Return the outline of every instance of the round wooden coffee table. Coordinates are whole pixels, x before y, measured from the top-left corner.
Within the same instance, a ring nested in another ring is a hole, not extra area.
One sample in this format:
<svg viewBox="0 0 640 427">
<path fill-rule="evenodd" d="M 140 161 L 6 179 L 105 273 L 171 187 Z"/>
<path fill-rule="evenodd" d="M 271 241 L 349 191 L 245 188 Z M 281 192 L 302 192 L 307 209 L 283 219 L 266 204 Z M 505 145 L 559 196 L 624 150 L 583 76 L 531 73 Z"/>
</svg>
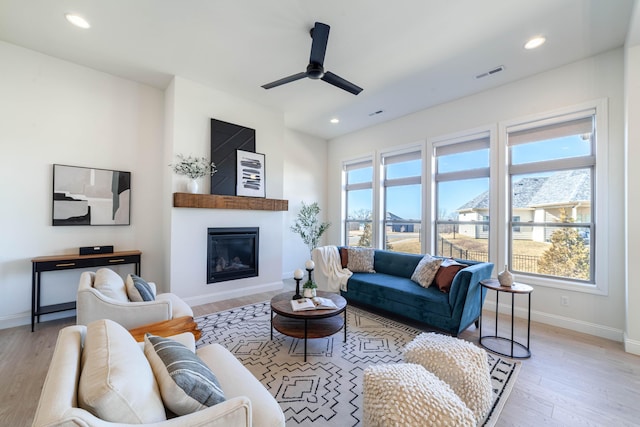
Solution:
<svg viewBox="0 0 640 427">
<path fill-rule="evenodd" d="M 274 296 L 271 301 L 271 339 L 273 339 L 273 328 L 285 335 L 296 338 L 304 339 L 304 359 L 306 363 L 307 347 L 307 338 L 323 338 L 334 334 L 344 327 L 344 339 L 346 343 L 347 331 L 346 312 L 347 302 L 341 295 L 329 292 L 317 291 L 317 296 L 330 299 L 336 304 L 337 309 L 323 309 L 303 311 L 294 311 L 290 303 L 295 292 L 287 292 Z M 338 316 L 343 312 L 345 316 Z"/>
</svg>

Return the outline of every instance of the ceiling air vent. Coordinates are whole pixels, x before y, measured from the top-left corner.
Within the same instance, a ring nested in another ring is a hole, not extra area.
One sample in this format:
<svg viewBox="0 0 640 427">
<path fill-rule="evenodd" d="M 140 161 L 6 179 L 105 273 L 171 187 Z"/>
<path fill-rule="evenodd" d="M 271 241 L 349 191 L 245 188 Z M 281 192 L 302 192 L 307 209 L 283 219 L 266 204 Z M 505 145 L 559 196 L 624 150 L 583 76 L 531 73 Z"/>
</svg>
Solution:
<svg viewBox="0 0 640 427">
<path fill-rule="evenodd" d="M 478 79 L 486 77 L 497 73 L 503 71 L 505 67 L 501 65 L 481 74 L 475 76 L 477 77 L 474 78 Z"/>
</svg>

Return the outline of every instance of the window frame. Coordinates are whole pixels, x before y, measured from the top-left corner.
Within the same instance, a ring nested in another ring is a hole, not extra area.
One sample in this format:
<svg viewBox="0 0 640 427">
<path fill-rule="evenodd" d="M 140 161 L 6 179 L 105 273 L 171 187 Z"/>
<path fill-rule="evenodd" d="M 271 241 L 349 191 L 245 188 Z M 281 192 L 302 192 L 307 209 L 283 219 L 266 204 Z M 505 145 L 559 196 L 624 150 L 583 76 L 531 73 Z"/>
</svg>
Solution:
<svg viewBox="0 0 640 427">
<path fill-rule="evenodd" d="M 393 221 L 387 219 L 388 204 L 387 189 L 395 187 L 414 185 L 419 185 L 421 199 L 420 216 L 420 220 L 409 220 L 402 222 L 408 224 L 416 224 L 420 227 L 419 238 L 421 243 L 420 253 L 424 253 L 424 238 L 423 234 L 424 214 L 424 187 L 423 183 L 424 169 L 424 149 L 423 145 L 417 146 L 414 145 L 406 148 L 385 152 L 380 154 L 380 163 L 381 177 L 380 181 L 381 195 L 381 208 L 382 208 L 380 221 L 381 223 L 379 245 L 386 249 L 387 239 L 387 225 L 392 225 Z M 420 175 L 400 178 L 387 178 L 386 173 L 386 165 L 415 160 L 420 160 Z"/>
<path fill-rule="evenodd" d="M 438 253 L 438 224 L 471 225 L 480 226 L 488 232 L 487 258 L 490 262 L 496 249 L 496 237 L 491 235 L 491 229 L 495 229 L 495 221 L 491 212 L 497 211 L 497 203 L 494 196 L 496 159 L 494 154 L 496 142 L 496 125 L 490 125 L 433 138 L 427 138 L 427 150 L 430 155 L 430 160 L 428 164 L 428 176 L 430 180 L 429 215 L 429 229 L 431 236 L 429 244 L 429 251 L 434 254 Z M 488 178 L 489 182 L 488 190 L 490 194 L 489 199 L 489 221 L 438 221 L 438 182 L 456 181 L 476 178 Z M 474 151 L 474 147 L 484 147 L 489 149 L 489 166 L 463 171 L 438 173 L 437 168 L 438 151 L 444 151 L 444 154 L 450 154 Z"/>
<path fill-rule="evenodd" d="M 539 171 L 528 164 L 519 165 L 513 170 L 508 159 L 509 152 L 508 139 L 509 131 L 540 127 L 549 124 L 558 123 L 576 118 L 583 117 L 592 110 L 594 117 L 595 140 L 592 154 L 593 166 L 580 159 L 569 158 L 545 161 L 549 169 L 555 170 L 559 167 L 564 170 L 573 170 L 591 166 L 592 175 L 592 212 L 590 238 L 593 242 L 591 254 L 592 283 L 520 272 L 514 274 L 515 280 L 520 280 L 528 284 L 608 296 L 608 285 L 606 277 L 608 254 L 608 237 L 606 232 L 599 232 L 599 224 L 608 224 L 607 208 L 609 204 L 607 187 L 608 157 L 607 151 L 608 143 L 608 107 L 606 99 L 600 99 L 521 118 L 499 122 L 500 153 L 499 158 L 503 169 L 500 173 L 502 181 L 502 206 L 500 222 L 505 233 L 501 241 L 505 245 L 499 249 L 498 265 L 507 264 L 511 257 L 511 238 L 513 222 L 511 212 L 511 176 L 514 171 L 518 174 L 524 174 L 530 171 Z M 571 223 L 572 228 L 582 223 Z"/>
<path fill-rule="evenodd" d="M 343 218 L 342 223 L 342 236 L 341 240 L 344 246 L 349 246 L 349 230 L 348 228 L 350 223 L 358 222 L 371 223 L 372 233 L 372 247 L 375 247 L 374 227 L 375 193 L 374 187 L 375 177 L 375 166 L 373 156 L 356 159 L 342 162 L 342 168 L 343 205 L 342 214 Z M 356 220 L 358 221 L 349 220 L 349 191 L 365 190 L 370 188 L 372 192 L 371 204 L 371 218 L 368 220 Z M 349 184 L 348 179 L 348 174 L 350 170 L 364 169 L 370 167 L 372 171 L 371 176 L 371 181 Z"/>
</svg>

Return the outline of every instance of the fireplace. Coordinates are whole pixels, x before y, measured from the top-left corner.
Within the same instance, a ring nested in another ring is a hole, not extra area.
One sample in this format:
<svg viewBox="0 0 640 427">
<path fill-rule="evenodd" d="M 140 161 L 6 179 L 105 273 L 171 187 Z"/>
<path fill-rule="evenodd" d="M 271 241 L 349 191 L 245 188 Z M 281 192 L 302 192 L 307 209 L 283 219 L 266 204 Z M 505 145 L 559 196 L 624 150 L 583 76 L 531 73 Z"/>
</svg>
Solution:
<svg viewBox="0 0 640 427">
<path fill-rule="evenodd" d="M 258 276 L 259 227 L 245 227 L 241 228 L 208 228 L 207 245 L 207 283 L 215 283 L 225 281 Z"/>
</svg>

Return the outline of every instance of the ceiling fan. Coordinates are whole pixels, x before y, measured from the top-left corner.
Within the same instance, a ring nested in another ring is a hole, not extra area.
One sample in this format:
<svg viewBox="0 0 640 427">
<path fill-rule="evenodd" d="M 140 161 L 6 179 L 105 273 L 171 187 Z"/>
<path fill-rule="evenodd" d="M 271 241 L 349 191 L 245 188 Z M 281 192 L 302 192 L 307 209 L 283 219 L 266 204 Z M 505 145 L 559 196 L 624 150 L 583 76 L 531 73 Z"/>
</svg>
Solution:
<svg viewBox="0 0 640 427">
<path fill-rule="evenodd" d="M 351 93 L 355 95 L 359 94 L 363 89 L 335 74 L 324 70 L 323 65 L 330 30 L 330 26 L 319 22 L 316 22 L 314 27 L 309 31 L 312 38 L 312 43 L 310 57 L 310 61 L 305 72 L 294 74 L 261 86 L 265 89 L 269 89 L 301 79 L 307 77 L 314 80 L 319 79 Z"/>
</svg>

